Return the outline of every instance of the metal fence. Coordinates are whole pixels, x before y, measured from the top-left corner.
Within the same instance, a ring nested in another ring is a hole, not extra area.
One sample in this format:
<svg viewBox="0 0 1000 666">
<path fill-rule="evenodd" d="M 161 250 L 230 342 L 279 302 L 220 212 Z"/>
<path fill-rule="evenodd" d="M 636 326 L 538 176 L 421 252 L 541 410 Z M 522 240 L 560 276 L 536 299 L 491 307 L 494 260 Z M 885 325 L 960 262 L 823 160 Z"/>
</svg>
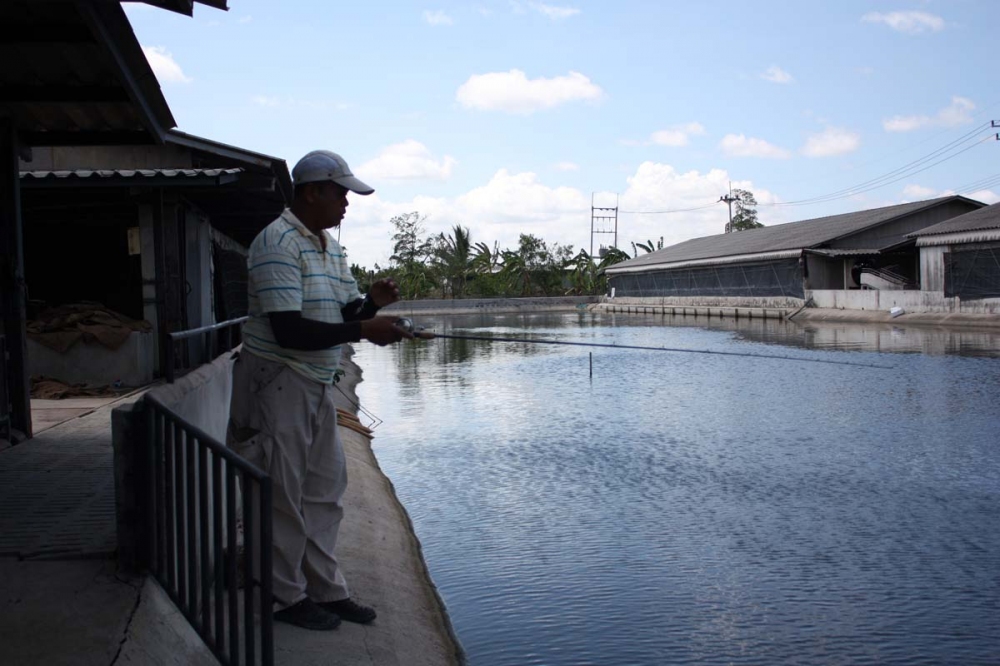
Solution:
<svg viewBox="0 0 1000 666">
<path fill-rule="evenodd" d="M 145 497 L 146 551 L 147 567 L 222 664 L 273 665 L 271 478 L 149 394 L 143 399 L 148 448 Z M 237 533 L 242 526 L 242 545 Z M 238 508 L 238 490 L 243 500 Z M 239 581 L 243 580 L 241 596 Z"/>
<path fill-rule="evenodd" d="M 215 324 L 185 331 L 167 333 L 167 343 L 165 353 L 165 375 L 168 382 L 173 383 L 179 370 L 182 372 L 210 361 L 223 350 L 229 350 L 239 345 L 242 339 L 242 325 L 250 318 L 245 316 Z M 195 349 L 187 343 L 195 339 L 198 343 Z M 192 356 L 199 356 L 197 361 Z"/>
</svg>

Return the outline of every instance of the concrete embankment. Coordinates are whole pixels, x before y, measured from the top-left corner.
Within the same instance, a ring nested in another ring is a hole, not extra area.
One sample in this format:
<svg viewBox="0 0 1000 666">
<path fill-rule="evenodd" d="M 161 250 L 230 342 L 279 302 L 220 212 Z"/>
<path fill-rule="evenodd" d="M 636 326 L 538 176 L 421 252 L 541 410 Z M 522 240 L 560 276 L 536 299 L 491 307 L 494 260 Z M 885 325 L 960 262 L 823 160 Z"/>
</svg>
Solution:
<svg viewBox="0 0 1000 666">
<path fill-rule="evenodd" d="M 487 299 L 432 299 L 413 301 L 401 301 L 383 309 L 380 314 L 389 316 L 393 315 L 403 317 L 419 317 L 423 315 L 482 314 L 498 314 L 502 313 L 575 311 L 584 309 L 600 300 L 601 296 L 558 296 L 552 297 L 501 298 Z"/>
<path fill-rule="evenodd" d="M 380 468 L 372 449 L 373 440 L 345 417 L 338 428 L 347 459 L 349 483 L 344 499 L 345 510 L 336 553 L 355 599 L 376 608 L 379 617 L 369 626 L 344 622 L 336 631 L 310 631 L 277 622 L 274 626 L 275 663 L 290 666 L 324 666 L 333 663 L 349 666 L 448 666 L 464 664 L 465 656 L 423 559 L 420 543 L 407 513 L 397 497 L 393 485 Z M 138 595 L 133 615 L 138 621 L 123 620 L 125 639 L 121 641 L 121 662 L 160 665 L 203 662 L 208 651 L 153 580 L 136 581 L 146 591 Z M 176 383 L 154 389 L 160 399 L 212 435 L 225 426 L 231 382 L 232 359 L 228 353 L 180 378 Z M 338 408 L 357 415 L 356 387 L 362 379 L 362 370 L 351 360 L 352 352 L 348 347 L 344 355 L 345 374 L 334 391 Z M 178 659 L 179 636 L 191 649 Z M 124 632 L 117 630 L 108 635 L 117 642 Z M 59 663 L 97 663 L 68 661 Z"/>
<path fill-rule="evenodd" d="M 312 632 L 281 624 L 275 626 L 276 662 L 289 665 L 324 664 L 367 665 L 445 666 L 465 663 L 464 653 L 453 630 L 445 607 L 431 579 L 409 516 L 397 497 L 392 483 L 382 471 L 371 447 L 377 441 L 341 424 L 340 433 L 347 458 L 349 483 L 345 499 L 345 516 L 340 529 L 337 554 L 347 577 L 354 598 L 377 609 L 380 617 L 371 625 L 344 623 L 334 632 Z M 357 414 L 356 386 L 362 379 L 362 371 L 345 352 L 342 366 L 347 373 L 338 384 L 337 402 L 339 408 Z"/>
<path fill-rule="evenodd" d="M 952 328 L 985 328 L 1000 329 L 1000 315 L 993 314 L 930 312 L 932 313 L 905 313 L 895 317 L 889 312 L 879 311 L 815 308 L 806 308 L 793 318 L 795 322 L 867 323 L 890 324 L 896 326 L 922 326 Z"/>
<path fill-rule="evenodd" d="M 1000 315 L 995 314 L 936 312 L 906 312 L 894 317 L 890 311 L 805 307 L 801 304 L 797 307 L 749 307 L 687 304 L 683 305 L 641 303 L 642 302 L 617 302 L 607 301 L 588 306 L 591 311 L 619 314 L 679 316 L 697 318 L 762 319 L 783 319 L 797 322 L 875 324 L 889 324 L 895 326 L 917 326 L 962 329 L 1000 328 Z"/>
</svg>

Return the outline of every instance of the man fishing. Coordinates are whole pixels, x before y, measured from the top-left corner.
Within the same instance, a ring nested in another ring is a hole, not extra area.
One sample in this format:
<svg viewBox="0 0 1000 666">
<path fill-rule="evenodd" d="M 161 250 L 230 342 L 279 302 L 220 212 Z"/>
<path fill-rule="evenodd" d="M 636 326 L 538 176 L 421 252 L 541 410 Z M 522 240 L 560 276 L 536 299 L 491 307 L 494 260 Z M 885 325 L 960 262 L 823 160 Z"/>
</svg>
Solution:
<svg viewBox="0 0 1000 666">
<path fill-rule="evenodd" d="M 294 203 L 256 237 L 248 252 L 249 319 L 244 328 L 244 347 L 233 368 L 233 388 L 227 444 L 235 451 L 267 472 L 273 481 L 273 593 L 282 608 L 273 614 L 276 620 L 315 630 L 335 629 L 343 620 L 367 624 L 376 618 L 375 610 L 353 601 L 334 553 L 343 512 L 342 499 L 347 483 L 345 455 L 337 432 L 337 419 L 333 395 L 342 345 L 364 339 L 383 346 L 414 335 L 395 324 L 395 318 L 375 316 L 378 309 L 399 300 L 399 289 L 391 278 L 377 281 L 362 299 L 341 246 L 325 230 L 339 226 L 348 208 L 348 192 L 367 196 L 375 190 L 355 177 L 342 157 L 329 151 L 317 150 L 306 155 L 293 167 Z"/>
</svg>

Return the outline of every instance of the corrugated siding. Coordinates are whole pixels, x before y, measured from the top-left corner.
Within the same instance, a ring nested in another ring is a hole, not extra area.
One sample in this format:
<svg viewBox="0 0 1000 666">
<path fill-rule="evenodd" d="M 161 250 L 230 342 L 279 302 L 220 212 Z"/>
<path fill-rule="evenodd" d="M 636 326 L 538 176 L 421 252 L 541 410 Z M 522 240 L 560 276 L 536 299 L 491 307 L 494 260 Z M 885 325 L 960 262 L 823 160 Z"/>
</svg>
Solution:
<svg viewBox="0 0 1000 666">
<path fill-rule="evenodd" d="M 975 205 L 959 200 L 944 203 L 929 209 L 916 212 L 881 224 L 874 228 L 858 232 L 846 238 L 835 241 L 830 246 L 837 248 L 858 248 L 875 247 L 882 248 L 892 246 L 907 240 L 907 235 L 949 219 L 957 217 L 976 209 Z"/>
</svg>

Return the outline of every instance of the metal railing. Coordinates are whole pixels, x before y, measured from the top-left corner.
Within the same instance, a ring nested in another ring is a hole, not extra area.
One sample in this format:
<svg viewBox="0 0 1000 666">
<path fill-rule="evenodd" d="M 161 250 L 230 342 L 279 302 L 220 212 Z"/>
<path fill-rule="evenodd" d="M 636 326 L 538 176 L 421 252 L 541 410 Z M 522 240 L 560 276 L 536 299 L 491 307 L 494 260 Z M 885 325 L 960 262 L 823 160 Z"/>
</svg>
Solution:
<svg viewBox="0 0 1000 666">
<path fill-rule="evenodd" d="M 144 492 L 147 533 L 146 565 L 157 580 L 222 664 L 273 665 L 271 478 L 149 394 L 143 398 L 149 452 Z M 238 537 L 238 525 L 242 525 L 242 554 Z M 242 495 L 242 507 L 237 508 L 237 490 Z M 241 574 L 243 581 L 242 601 L 238 584 Z M 259 616 L 259 628 L 255 622 L 255 609 Z"/>
<path fill-rule="evenodd" d="M 165 377 L 169 383 L 173 383 L 179 370 L 187 370 L 210 361 L 221 352 L 235 347 L 242 341 L 242 326 L 250 317 L 244 316 L 215 324 L 185 331 L 168 332 L 165 354 Z M 189 347 L 184 341 L 201 336 L 201 358 L 196 362 L 192 361 Z M 184 343 L 185 347 L 179 355 L 177 348 L 180 343 Z"/>
<path fill-rule="evenodd" d="M 916 281 L 890 269 L 880 269 L 865 267 L 860 270 L 861 275 L 869 274 L 905 289 L 911 289 L 916 288 Z"/>
</svg>

